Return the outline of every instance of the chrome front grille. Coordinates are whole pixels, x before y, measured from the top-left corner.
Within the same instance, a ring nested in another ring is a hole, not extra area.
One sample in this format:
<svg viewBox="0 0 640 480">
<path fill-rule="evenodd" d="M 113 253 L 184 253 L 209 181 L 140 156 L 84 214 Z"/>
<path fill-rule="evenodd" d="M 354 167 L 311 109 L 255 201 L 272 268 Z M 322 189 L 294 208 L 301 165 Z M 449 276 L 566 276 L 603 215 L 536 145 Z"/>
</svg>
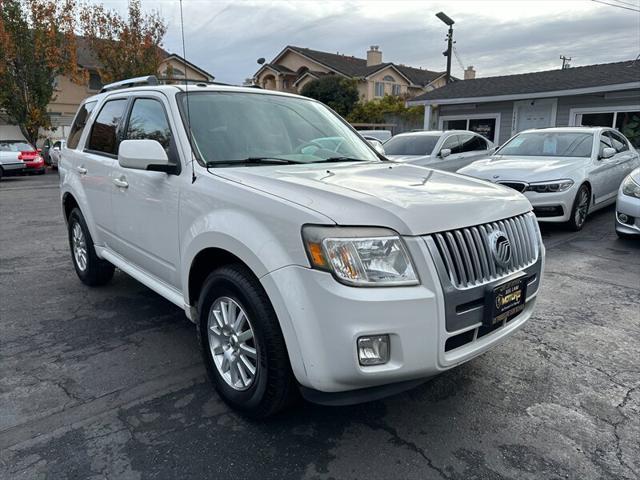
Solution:
<svg viewBox="0 0 640 480">
<path fill-rule="evenodd" d="M 513 273 L 524 269 L 536 262 L 538 258 L 540 249 L 538 228 L 534 214 L 529 213 L 523 215 L 485 224 L 430 235 L 438 255 L 453 286 L 459 289 L 473 288 L 507 276 Z M 494 253 L 491 243 L 496 234 L 491 235 L 495 232 L 502 232 L 510 242 L 511 254 L 509 261 L 501 264 Z"/>
</svg>

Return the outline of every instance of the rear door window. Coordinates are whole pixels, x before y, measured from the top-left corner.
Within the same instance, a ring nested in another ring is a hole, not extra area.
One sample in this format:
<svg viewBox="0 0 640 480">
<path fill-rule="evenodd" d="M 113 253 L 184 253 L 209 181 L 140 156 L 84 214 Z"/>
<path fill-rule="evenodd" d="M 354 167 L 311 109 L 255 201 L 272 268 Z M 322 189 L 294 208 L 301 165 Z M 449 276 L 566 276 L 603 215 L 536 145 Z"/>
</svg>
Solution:
<svg viewBox="0 0 640 480">
<path fill-rule="evenodd" d="M 79 141 L 90 114 L 97 103 L 95 100 L 91 102 L 87 102 L 80 107 L 73 122 L 69 136 L 68 135 L 67 147 L 74 149 L 78 146 Z"/>
<path fill-rule="evenodd" d="M 108 101 L 105 103 L 93 124 L 88 143 L 87 148 L 93 152 L 116 156 L 118 144 L 118 127 L 125 110 L 127 99 L 117 99 Z"/>
</svg>

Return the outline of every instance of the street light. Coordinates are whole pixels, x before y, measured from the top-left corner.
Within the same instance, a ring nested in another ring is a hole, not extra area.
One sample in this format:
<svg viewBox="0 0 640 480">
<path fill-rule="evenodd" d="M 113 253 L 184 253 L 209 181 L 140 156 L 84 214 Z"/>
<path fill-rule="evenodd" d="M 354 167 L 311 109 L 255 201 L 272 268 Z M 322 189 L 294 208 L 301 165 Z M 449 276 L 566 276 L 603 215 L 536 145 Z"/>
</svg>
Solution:
<svg viewBox="0 0 640 480">
<path fill-rule="evenodd" d="M 447 61 L 446 82 L 449 83 L 451 82 L 451 61 L 453 40 L 453 27 L 452 27 L 455 22 L 443 12 L 440 12 L 435 15 L 439 19 L 449 27 L 447 38 L 447 51 L 442 54 L 447 57 Z"/>
</svg>

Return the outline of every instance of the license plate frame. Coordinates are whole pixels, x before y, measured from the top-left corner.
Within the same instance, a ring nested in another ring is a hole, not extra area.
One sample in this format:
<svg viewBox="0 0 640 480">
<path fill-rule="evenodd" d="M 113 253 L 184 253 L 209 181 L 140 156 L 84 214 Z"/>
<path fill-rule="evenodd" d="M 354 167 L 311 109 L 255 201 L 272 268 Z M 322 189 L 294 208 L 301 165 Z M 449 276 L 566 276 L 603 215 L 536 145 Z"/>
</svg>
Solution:
<svg viewBox="0 0 640 480">
<path fill-rule="evenodd" d="M 485 295 L 485 313 L 483 322 L 485 326 L 492 327 L 496 325 L 510 320 L 521 313 L 524 309 L 526 301 L 527 281 L 526 275 L 511 279 L 496 286 L 489 288 Z"/>
</svg>

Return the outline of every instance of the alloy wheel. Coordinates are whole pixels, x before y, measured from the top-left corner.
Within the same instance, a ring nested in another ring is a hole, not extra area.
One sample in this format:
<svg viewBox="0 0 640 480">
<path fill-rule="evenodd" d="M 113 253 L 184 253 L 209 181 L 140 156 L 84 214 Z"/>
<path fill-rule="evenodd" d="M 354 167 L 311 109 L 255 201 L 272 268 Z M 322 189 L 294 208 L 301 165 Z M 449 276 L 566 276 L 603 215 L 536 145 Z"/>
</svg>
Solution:
<svg viewBox="0 0 640 480">
<path fill-rule="evenodd" d="M 220 297 L 214 301 L 209 313 L 207 327 L 210 350 L 213 361 L 220 375 L 230 387 L 236 390 L 241 391 L 248 389 L 253 383 L 258 373 L 259 364 L 254 332 L 247 314 L 240 304 L 230 297 Z"/>
<path fill-rule="evenodd" d="M 79 223 L 74 223 L 72 230 L 72 241 L 73 253 L 76 264 L 80 270 L 84 272 L 87 267 L 87 259 L 88 257 L 85 236 Z"/>
<path fill-rule="evenodd" d="M 579 228 L 585 223 L 588 212 L 589 202 L 589 196 L 588 191 L 583 187 L 578 194 L 578 202 L 574 217 L 575 223 Z"/>
</svg>

